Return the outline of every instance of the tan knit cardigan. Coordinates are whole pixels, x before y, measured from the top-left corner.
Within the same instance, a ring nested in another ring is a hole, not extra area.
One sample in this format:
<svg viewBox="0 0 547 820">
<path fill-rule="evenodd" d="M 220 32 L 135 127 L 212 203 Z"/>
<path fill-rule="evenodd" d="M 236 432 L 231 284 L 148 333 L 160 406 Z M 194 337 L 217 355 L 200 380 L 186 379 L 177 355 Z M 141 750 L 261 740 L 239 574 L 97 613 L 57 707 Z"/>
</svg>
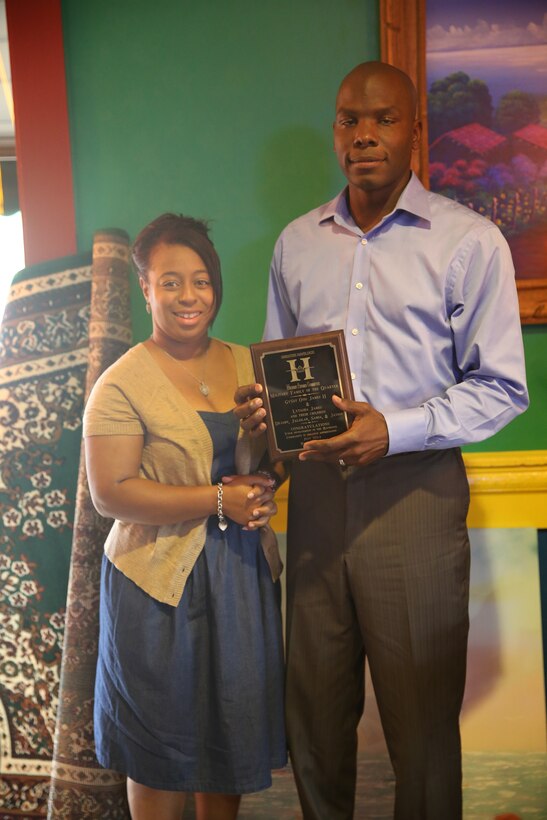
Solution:
<svg viewBox="0 0 547 820">
<path fill-rule="evenodd" d="M 106 435 L 144 435 L 144 442 L 140 475 L 144 478 L 166 484 L 190 486 L 211 485 L 211 472 L 213 452 L 212 440 L 203 421 L 159 367 L 143 344 L 137 344 L 102 374 L 91 392 L 84 413 L 83 436 Z M 205 543 L 207 518 L 200 518 L 159 526 L 115 521 L 105 543 L 105 553 L 118 569 L 154 598 L 164 603 L 177 606 L 181 598 L 186 581 Z M 237 474 L 247 474 L 256 468 L 265 445 L 240 430 L 235 453 Z M 261 541 L 274 581 L 278 578 L 282 568 L 274 533 L 269 526 L 261 529 Z M 239 384 L 253 383 L 255 379 L 248 349 L 238 345 L 228 344 L 234 356 Z"/>
</svg>

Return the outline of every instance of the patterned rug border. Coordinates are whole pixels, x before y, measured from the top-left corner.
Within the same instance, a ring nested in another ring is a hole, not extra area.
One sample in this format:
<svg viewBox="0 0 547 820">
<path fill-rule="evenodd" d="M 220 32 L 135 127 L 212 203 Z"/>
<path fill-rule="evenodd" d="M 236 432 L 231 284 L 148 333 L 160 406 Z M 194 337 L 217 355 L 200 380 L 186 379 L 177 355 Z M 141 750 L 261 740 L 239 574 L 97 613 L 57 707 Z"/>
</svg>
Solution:
<svg viewBox="0 0 547 820">
<path fill-rule="evenodd" d="M 2 757 L 1 764 L 1 774 L 6 777 L 10 776 L 22 776 L 35 777 L 39 779 L 48 778 L 51 776 L 52 766 L 51 760 L 47 760 L 16 758 L 12 755 L 11 741 L 10 732 L 5 730 L 9 727 L 8 717 L 2 700 L 0 697 L 0 726 Z"/>
<path fill-rule="evenodd" d="M 0 368 L 0 387 L 25 379 L 51 374 L 71 368 L 82 366 L 87 366 L 89 354 L 89 346 L 87 345 L 77 350 L 72 350 L 58 354 L 49 355 Z"/>
<path fill-rule="evenodd" d="M 50 293 L 52 290 L 59 289 L 68 285 L 76 285 L 90 281 L 92 276 L 92 269 L 87 258 L 87 264 L 76 266 L 69 266 L 65 270 L 55 273 L 53 272 L 44 274 L 35 278 L 26 279 L 22 276 L 20 280 L 16 277 L 9 291 L 8 304 L 12 305 L 14 301 L 34 295 L 37 293 Z"/>
<path fill-rule="evenodd" d="M 91 787 L 98 784 L 102 787 L 115 786 L 125 782 L 126 776 L 122 774 L 109 770 L 103 768 L 98 765 L 94 767 L 89 767 L 79 766 L 62 762 L 57 760 L 53 762 L 51 772 L 53 777 L 59 783 L 69 786 L 74 785 L 83 786 L 87 785 Z"/>
</svg>

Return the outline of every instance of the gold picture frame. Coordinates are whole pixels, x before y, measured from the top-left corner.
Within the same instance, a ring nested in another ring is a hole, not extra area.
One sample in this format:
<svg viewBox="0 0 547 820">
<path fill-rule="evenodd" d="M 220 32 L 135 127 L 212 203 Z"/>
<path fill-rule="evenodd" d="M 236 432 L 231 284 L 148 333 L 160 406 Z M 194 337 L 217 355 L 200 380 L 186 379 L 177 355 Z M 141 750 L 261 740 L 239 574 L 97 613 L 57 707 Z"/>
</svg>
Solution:
<svg viewBox="0 0 547 820">
<path fill-rule="evenodd" d="M 425 186 L 428 187 L 429 181 L 428 167 L 429 163 L 428 149 L 426 55 L 426 0 L 379 0 L 380 18 L 380 43 L 382 60 L 404 70 L 414 80 L 418 93 L 418 110 L 423 126 L 422 144 L 413 161 L 413 168 Z M 547 324 L 547 278 L 533 276 L 516 280 L 520 307 L 521 324 Z"/>
</svg>

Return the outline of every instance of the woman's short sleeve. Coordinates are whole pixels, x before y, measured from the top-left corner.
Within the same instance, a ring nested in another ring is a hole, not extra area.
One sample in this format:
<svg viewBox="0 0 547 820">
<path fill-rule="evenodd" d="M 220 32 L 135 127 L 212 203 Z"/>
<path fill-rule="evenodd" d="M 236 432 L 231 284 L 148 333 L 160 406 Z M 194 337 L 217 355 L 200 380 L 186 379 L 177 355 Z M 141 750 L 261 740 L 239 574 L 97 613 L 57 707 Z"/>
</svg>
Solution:
<svg viewBox="0 0 547 820">
<path fill-rule="evenodd" d="M 83 437 L 98 435 L 144 435 L 145 427 L 137 411 L 120 386 L 109 380 L 99 380 L 92 390 L 86 405 L 83 420 Z"/>
</svg>

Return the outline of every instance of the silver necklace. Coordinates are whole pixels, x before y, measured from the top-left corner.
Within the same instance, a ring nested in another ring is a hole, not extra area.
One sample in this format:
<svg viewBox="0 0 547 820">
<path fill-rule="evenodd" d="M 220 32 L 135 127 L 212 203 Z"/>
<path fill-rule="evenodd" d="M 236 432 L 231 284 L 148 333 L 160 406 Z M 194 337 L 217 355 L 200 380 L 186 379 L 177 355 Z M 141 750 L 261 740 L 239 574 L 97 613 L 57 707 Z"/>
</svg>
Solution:
<svg viewBox="0 0 547 820">
<path fill-rule="evenodd" d="M 170 358 L 183 368 L 187 374 L 193 378 L 199 385 L 199 389 L 203 396 L 207 397 L 210 391 L 209 387 L 204 380 L 199 378 L 192 373 L 184 366 L 180 360 L 173 356 L 166 350 L 154 342 L 158 348 Z"/>
</svg>

